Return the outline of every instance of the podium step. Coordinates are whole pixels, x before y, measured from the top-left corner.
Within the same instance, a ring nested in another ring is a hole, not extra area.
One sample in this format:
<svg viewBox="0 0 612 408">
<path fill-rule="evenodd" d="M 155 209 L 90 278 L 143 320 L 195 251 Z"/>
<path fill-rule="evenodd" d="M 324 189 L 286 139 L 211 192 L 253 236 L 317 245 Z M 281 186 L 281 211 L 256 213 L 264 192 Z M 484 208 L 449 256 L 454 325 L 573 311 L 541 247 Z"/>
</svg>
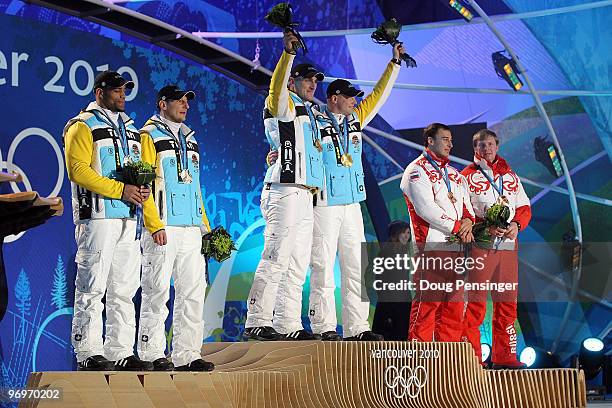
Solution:
<svg viewBox="0 0 612 408">
<path fill-rule="evenodd" d="M 145 373 L 111 372 L 104 373 L 62 372 L 31 373 L 27 388 L 63 388 L 63 401 L 41 401 L 38 405 L 20 404 L 20 406 L 60 407 L 212 407 L 240 408 L 245 407 L 342 407 L 480 408 L 586 408 L 585 378 L 582 372 L 574 369 L 526 370 L 509 370 L 491 371 L 482 369 L 469 344 L 463 343 L 352 342 L 311 342 L 212 343 L 203 345 L 202 356 L 217 365 L 215 371 L 208 373 L 149 372 Z"/>
</svg>

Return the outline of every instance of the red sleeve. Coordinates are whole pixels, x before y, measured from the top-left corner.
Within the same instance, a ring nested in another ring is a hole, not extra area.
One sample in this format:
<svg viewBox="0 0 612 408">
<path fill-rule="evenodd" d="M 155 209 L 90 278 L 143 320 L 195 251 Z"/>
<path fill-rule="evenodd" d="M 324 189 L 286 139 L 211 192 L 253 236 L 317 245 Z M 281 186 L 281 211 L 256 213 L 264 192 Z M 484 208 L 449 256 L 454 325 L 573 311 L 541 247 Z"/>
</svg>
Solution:
<svg viewBox="0 0 612 408">
<path fill-rule="evenodd" d="M 469 219 L 474 223 L 476 222 L 475 220 L 475 216 L 472 214 L 464 203 L 463 206 L 463 212 L 462 219 L 468 218 Z"/>
<path fill-rule="evenodd" d="M 518 221 L 521 227 L 521 231 L 525 229 L 529 223 L 531 218 L 531 209 L 529 205 L 523 205 L 525 206 L 518 207 L 516 208 L 515 215 L 512 221 Z"/>
</svg>

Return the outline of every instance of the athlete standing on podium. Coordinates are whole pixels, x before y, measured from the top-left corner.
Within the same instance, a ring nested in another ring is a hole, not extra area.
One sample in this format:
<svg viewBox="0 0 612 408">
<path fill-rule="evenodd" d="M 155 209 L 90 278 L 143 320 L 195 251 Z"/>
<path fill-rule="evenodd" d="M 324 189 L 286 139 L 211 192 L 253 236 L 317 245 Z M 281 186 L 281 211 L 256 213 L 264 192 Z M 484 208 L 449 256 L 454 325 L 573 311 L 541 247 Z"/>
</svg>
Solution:
<svg viewBox="0 0 612 408">
<path fill-rule="evenodd" d="M 416 287 L 415 296 L 411 305 L 408 340 L 460 342 L 463 329 L 464 299 L 462 290 L 455 290 L 447 294 L 442 291 L 428 290 L 421 290 L 421 280 L 439 284 L 453 283 L 461 277 L 452 267 L 448 269 L 441 265 L 462 256 L 460 245 L 447 242 L 451 235 L 456 234 L 463 243 L 473 242 L 472 228 L 474 217 L 465 179 L 457 170 L 450 165 L 448 156 L 453 145 L 450 127 L 440 123 L 432 123 L 424 129 L 424 142 L 426 149 L 420 156 L 407 166 L 402 178 L 400 186 L 405 198 L 411 222 L 412 234 L 426 266 L 419 266 L 413 277 Z"/>
<path fill-rule="evenodd" d="M 130 205 L 140 205 L 148 199 L 151 191 L 147 188 L 123 183 L 121 179 L 123 166 L 130 161 L 139 161 L 141 149 L 140 136 L 130 117 L 125 114 L 125 90 L 134 88 L 133 82 L 125 80 L 118 72 L 106 71 L 97 76 L 94 83 L 95 102 L 90 103 L 86 109 L 67 123 L 63 133 L 67 172 L 72 188 L 72 201 L 77 249 L 75 261 L 77 265 L 74 311 L 72 323 L 72 344 L 76 353 L 79 370 L 152 370 L 152 364 L 137 358 L 133 353 L 136 323 L 133 298 L 140 285 L 140 240 L 136 240 L 136 223 Z M 105 337 L 103 342 L 102 314 L 104 306 L 102 299 L 106 294 L 106 324 Z"/>
<path fill-rule="evenodd" d="M 175 85 L 168 85 L 159 90 L 157 98 L 158 114 L 151 117 L 140 131 L 142 143 L 142 159 L 156 167 L 157 178 L 153 186 L 153 196 L 144 205 L 144 220 L 147 230 L 142 239 L 143 264 L 142 273 L 142 301 L 140 313 L 138 352 L 141 358 L 152 362 L 155 371 L 212 371 L 215 365 L 201 358 L 204 325 L 203 314 L 206 286 L 204 257 L 201 253 L 203 235 L 211 230 L 203 204 L 200 181 L 200 149 L 193 130 L 185 125 L 190 100 L 196 97 L 193 91 L 180 89 Z M 169 300 L 170 278 L 174 279 L 175 296 L 173 311 L 172 363 L 164 355 L 166 344 L 164 324 L 169 311 L 165 304 Z"/>
<path fill-rule="evenodd" d="M 340 340 L 336 330 L 337 321 L 336 317 L 334 267 L 337 253 L 339 257 L 341 275 L 343 336 L 345 340 L 364 341 L 379 341 L 384 339 L 382 335 L 371 332 L 368 318 L 370 305 L 362 281 L 362 264 L 368 262 L 362 258 L 362 245 L 365 241 L 363 219 L 360 202 L 366 199 L 365 183 L 362 162 L 363 147 L 361 131 L 376 115 L 388 98 L 399 73 L 401 65 L 400 55 L 404 52 L 402 44 L 398 43 L 393 47 L 391 59 L 371 93 L 358 104 L 356 98 L 364 95 L 363 91 L 356 89 L 348 80 L 338 79 L 330 83 L 327 89 L 327 104 L 319 108 L 323 115 L 319 118 L 325 173 L 325 188 L 318 192 L 314 213 L 314 233 L 309 314 L 313 332 L 320 335 L 323 340 Z"/>
<path fill-rule="evenodd" d="M 495 239 L 495 246 L 490 249 L 482 249 L 475 245 L 472 250 L 472 257 L 482 257 L 485 261 L 484 269 L 472 271 L 469 276 L 470 282 L 481 283 L 489 280 L 502 283 L 518 283 L 518 258 L 517 238 L 518 232 L 526 228 L 531 218 L 530 202 L 519 178 L 506 161 L 498 155 L 499 141 L 497 134 L 489 129 L 482 129 L 473 136 L 474 161 L 461 172 L 466 177 L 470 198 L 477 220 L 482 220 L 490 207 L 495 204 L 502 204 L 511 209 L 508 228 L 491 228 L 490 233 Z M 491 293 L 493 304 L 492 328 L 493 336 L 491 361 L 494 368 L 513 369 L 526 367 L 517 358 L 517 333 L 514 326 L 517 316 L 517 290 L 502 293 Z M 472 345 L 477 356 L 481 357 L 480 327 L 486 314 L 487 291 L 469 291 L 464 323 L 464 335 Z"/>
<path fill-rule="evenodd" d="M 244 340 L 313 340 L 314 336 L 304 329 L 301 321 L 302 289 L 310 260 L 313 229 L 313 194 L 323 187 L 322 147 L 312 102 L 317 85 L 324 75 L 309 64 L 292 65 L 295 57 L 291 45 L 298 40 L 293 34 L 286 32 L 283 38 L 284 50 L 274 71 L 264 109 L 264 123 L 266 135 L 272 148 L 280 152 L 279 160 L 267 170 L 261 200 L 261 210 L 266 223 L 262 256 L 257 268 L 247 301 L 248 312 L 243 336 Z"/>
</svg>

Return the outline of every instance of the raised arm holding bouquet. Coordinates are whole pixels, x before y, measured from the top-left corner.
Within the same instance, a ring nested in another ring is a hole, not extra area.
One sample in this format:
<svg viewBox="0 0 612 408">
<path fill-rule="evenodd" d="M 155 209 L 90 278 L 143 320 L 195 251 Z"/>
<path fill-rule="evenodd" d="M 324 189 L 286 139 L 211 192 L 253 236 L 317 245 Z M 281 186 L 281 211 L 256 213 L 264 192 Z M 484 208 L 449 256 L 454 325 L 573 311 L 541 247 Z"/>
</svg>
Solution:
<svg viewBox="0 0 612 408">
<path fill-rule="evenodd" d="M 391 18 L 380 25 L 371 36 L 374 42 L 381 44 L 389 44 L 393 46 L 399 43 L 404 44 L 397 39 L 401 31 L 401 25 L 397 22 L 395 18 Z M 405 62 L 407 67 L 411 67 L 413 68 L 417 66 L 416 60 L 408 54 L 404 52 L 399 55 L 399 58 Z"/>
<path fill-rule="evenodd" d="M 319 129 L 315 118 L 317 111 L 312 101 L 319 81 L 325 76 L 310 63 L 294 64 L 293 42 L 299 41 L 294 34 L 288 31 L 283 34 L 283 51 L 273 73 L 263 112 L 265 133 L 271 149 L 279 152 L 278 160 L 266 172 L 261 199 L 262 214 L 266 222 L 266 233 L 264 237 L 264 250 L 254 276 L 247 302 L 248 309 L 243 340 L 314 340 L 313 334 L 304 329 L 301 318 L 302 302 L 302 288 L 310 261 L 313 230 L 313 194 L 323 187 L 322 148 Z"/>
<path fill-rule="evenodd" d="M 299 23 L 293 21 L 292 10 L 290 3 L 279 3 L 271 9 L 269 13 L 264 18 L 271 24 L 282 28 L 284 32 L 290 32 L 295 36 L 296 40 L 292 42 L 292 53 L 297 54 L 297 49 L 302 48 L 304 55 L 308 52 L 306 45 L 302 37 L 296 29 Z"/>
</svg>

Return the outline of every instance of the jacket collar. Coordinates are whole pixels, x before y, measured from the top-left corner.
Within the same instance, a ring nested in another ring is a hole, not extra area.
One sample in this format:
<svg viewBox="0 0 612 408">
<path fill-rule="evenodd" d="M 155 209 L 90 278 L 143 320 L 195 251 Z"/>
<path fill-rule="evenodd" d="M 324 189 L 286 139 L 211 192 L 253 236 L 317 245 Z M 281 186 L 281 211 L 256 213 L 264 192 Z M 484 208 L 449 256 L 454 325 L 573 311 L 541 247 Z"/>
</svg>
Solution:
<svg viewBox="0 0 612 408">
<path fill-rule="evenodd" d="M 107 116 L 102 107 L 101 107 L 94 101 L 93 101 L 86 107 L 85 111 L 91 111 L 95 110 L 101 112 L 102 112 L 103 118 Z M 125 112 L 118 112 L 123 121 L 126 126 L 133 122 L 132 118 L 128 116 Z"/>
<path fill-rule="evenodd" d="M 437 155 L 427 148 L 425 150 L 424 157 L 426 152 L 440 167 L 443 167 L 449 164 L 450 160 L 446 157 L 438 157 Z"/>
<path fill-rule="evenodd" d="M 474 156 L 474 163 L 478 166 L 484 170 L 491 170 L 495 176 L 495 174 L 505 174 L 510 172 L 510 168 L 507 162 L 503 158 L 498 155 L 496 155 L 494 162 L 490 162 L 476 154 Z"/>
<path fill-rule="evenodd" d="M 158 115 L 154 115 L 146 122 L 145 126 L 152 125 L 156 126 L 159 129 L 165 133 L 169 133 L 170 135 L 174 136 L 171 131 L 169 127 L 162 121 Z M 180 129 L 186 140 L 190 139 L 196 133 L 183 123 L 182 122 Z"/>
</svg>

